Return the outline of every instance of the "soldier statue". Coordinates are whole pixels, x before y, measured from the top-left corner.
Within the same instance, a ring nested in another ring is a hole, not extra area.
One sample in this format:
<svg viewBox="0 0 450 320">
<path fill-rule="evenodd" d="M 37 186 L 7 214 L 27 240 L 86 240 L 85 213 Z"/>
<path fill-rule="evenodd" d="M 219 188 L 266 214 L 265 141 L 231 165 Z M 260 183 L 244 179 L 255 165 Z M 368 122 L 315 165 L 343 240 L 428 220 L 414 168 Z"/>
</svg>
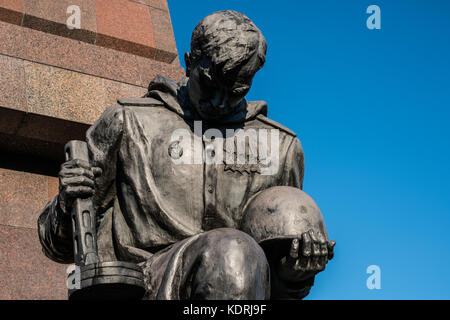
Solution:
<svg viewBox="0 0 450 320">
<path fill-rule="evenodd" d="M 71 212 L 76 199 L 91 198 L 96 217 L 96 236 L 99 261 L 130 261 L 140 267 L 144 275 L 145 291 L 143 299 L 301 299 L 309 293 L 316 276 L 333 256 L 335 241 L 329 241 L 321 213 L 312 199 L 302 191 L 304 171 L 304 155 L 300 142 L 295 133 L 267 117 L 267 103 L 260 101 L 245 101 L 255 75 L 265 62 L 267 44 L 261 32 L 249 18 L 237 11 L 220 11 L 207 16 L 196 26 L 191 38 L 191 52 L 185 54 L 186 78 L 178 83 L 159 75 L 149 84 L 148 91 L 143 98 L 123 98 L 108 108 L 85 134 L 89 160 L 72 159 L 62 164 L 59 174 L 59 194 L 45 207 L 38 220 L 39 234 L 44 253 L 53 261 L 71 264 L 74 260 Z M 238 133 L 244 133 L 244 148 L 238 149 Z M 181 137 L 176 132 L 188 132 L 192 139 Z M 262 143 L 263 131 L 271 143 Z M 214 156 L 222 155 L 222 159 L 215 161 Z"/>
</svg>

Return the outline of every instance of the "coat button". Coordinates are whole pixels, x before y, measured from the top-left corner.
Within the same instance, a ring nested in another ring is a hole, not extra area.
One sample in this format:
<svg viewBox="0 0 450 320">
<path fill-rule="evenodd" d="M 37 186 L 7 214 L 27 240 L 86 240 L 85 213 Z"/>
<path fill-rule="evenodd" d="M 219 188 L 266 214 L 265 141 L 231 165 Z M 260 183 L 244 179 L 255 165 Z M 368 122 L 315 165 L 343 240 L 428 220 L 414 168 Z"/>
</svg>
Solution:
<svg viewBox="0 0 450 320">
<path fill-rule="evenodd" d="M 214 188 L 212 187 L 214 186 L 210 185 L 208 187 L 208 191 L 209 193 L 213 193 Z"/>
<path fill-rule="evenodd" d="M 180 159 L 183 154 L 183 150 L 181 146 L 180 145 L 179 141 L 173 141 L 169 146 L 168 151 L 169 155 L 172 159 L 176 160 Z"/>
</svg>

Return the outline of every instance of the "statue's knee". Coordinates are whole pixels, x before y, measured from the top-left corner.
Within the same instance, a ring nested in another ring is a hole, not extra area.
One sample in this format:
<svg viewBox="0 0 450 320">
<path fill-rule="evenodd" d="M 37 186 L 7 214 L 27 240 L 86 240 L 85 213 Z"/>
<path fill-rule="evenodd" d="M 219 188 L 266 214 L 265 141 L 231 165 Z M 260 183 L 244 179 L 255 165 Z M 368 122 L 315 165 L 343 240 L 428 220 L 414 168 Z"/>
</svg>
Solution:
<svg viewBox="0 0 450 320">
<path fill-rule="evenodd" d="M 238 230 L 232 229 L 216 229 L 205 234 L 205 239 L 207 246 L 202 255 L 203 266 L 207 268 L 212 278 L 214 278 L 215 286 L 219 285 L 236 298 L 242 297 L 252 299 L 263 299 L 268 298 L 269 286 L 269 265 L 262 249 L 252 237 Z"/>
<path fill-rule="evenodd" d="M 233 268 L 238 268 L 247 266 L 249 263 L 249 259 L 252 258 L 251 262 L 264 265 L 267 261 L 264 253 L 262 249 L 252 237 L 241 231 L 229 228 L 223 228 L 210 231 L 206 234 L 207 250 L 206 254 L 215 256 L 219 260 L 224 260 L 233 265 Z"/>
</svg>

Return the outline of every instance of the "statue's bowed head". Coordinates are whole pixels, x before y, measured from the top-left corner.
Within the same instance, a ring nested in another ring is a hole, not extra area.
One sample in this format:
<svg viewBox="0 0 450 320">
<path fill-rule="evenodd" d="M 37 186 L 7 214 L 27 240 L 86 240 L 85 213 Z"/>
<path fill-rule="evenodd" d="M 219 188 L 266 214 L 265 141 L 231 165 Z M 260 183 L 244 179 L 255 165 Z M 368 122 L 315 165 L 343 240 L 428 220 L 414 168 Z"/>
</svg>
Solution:
<svg viewBox="0 0 450 320">
<path fill-rule="evenodd" d="M 215 120 L 235 112 L 240 108 L 245 108 L 243 101 L 245 95 L 249 92 L 253 78 L 258 70 L 264 66 L 267 47 L 265 39 L 261 32 L 247 16 L 235 11 L 220 11 L 212 14 L 203 19 L 196 27 L 192 34 L 191 47 L 191 53 L 185 53 L 186 71 L 189 81 L 189 97 L 192 104 L 199 114 L 206 120 Z"/>
</svg>

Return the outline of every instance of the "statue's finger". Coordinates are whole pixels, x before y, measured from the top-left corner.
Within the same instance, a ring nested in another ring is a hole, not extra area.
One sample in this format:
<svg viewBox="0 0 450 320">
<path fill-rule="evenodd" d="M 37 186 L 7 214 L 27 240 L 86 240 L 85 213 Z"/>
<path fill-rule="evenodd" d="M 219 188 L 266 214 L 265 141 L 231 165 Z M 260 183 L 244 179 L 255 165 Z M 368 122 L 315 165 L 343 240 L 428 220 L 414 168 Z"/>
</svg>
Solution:
<svg viewBox="0 0 450 320">
<path fill-rule="evenodd" d="M 334 247 L 336 243 L 335 241 L 329 241 L 328 244 L 328 258 L 329 260 L 333 259 L 334 255 Z"/>
<path fill-rule="evenodd" d="M 299 240 L 297 239 L 293 239 L 291 243 L 290 253 L 290 257 L 294 259 L 297 259 L 299 255 Z"/>
<path fill-rule="evenodd" d="M 328 257 L 326 256 L 320 256 L 318 260 L 317 271 L 323 271 L 325 268 L 328 261 Z"/>
<path fill-rule="evenodd" d="M 315 263 L 316 263 L 313 258 L 315 257 L 312 256 L 307 259 L 306 271 L 313 271 L 315 268 Z"/>
<path fill-rule="evenodd" d="M 310 269 L 308 270 L 313 271 L 320 271 L 318 270 L 319 266 L 319 260 L 321 257 L 317 255 L 313 255 L 311 258 L 311 262 Z"/>
<path fill-rule="evenodd" d="M 66 168 L 60 171 L 60 177 L 79 176 L 85 176 L 91 179 L 94 179 L 94 175 L 92 171 L 93 170 L 82 168 Z"/>
<path fill-rule="evenodd" d="M 62 179 L 61 180 L 61 185 L 64 186 L 87 186 L 93 188 L 95 185 L 93 180 L 88 178 L 84 176 L 74 176 L 70 177 L 66 177 Z"/>
<path fill-rule="evenodd" d="M 312 255 L 315 256 L 320 256 L 320 244 L 318 239 L 314 231 L 312 230 L 309 231 L 309 232 L 312 242 Z"/>
<path fill-rule="evenodd" d="M 308 257 L 310 256 L 312 251 L 311 246 L 311 239 L 308 233 L 303 233 L 302 236 L 302 252 L 303 256 Z"/>
<path fill-rule="evenodd" d="M 299 261 L 298 266 L 299 270 L 304 271 L 306 271 L 308 266 L 308 261 L 311 259 L 307 257 L 301 257 L 301 258 L 297 260 Z"/>
<path fill-rule="evenodd" d="M 92 167 L 92 170 L 95 176 L 96 177 L 101 176 L 101 175 L 103 172 L 103 170 L 99 167 Z"/>
<path fill-rule="evenodd" d="M 84 186 L 70 186 L 66 189 L 66 193 L 72 197 L 72 198 L 85 197 L 89 197 L 93 195 L 94 193 L 94 189 L 90 187 Z"/>
<path fill-rule="evenodd" d="M 328 255 L 328 246 L 326 242 L 320 244 L 320 256 L 325 257 L 329 256 Z"/>
<path fill-rule="evenodd" d="M 295 271 L 299 271 L 300 269 L 300 259 L 296 259 L 294 265 L 293 264 L 293 268 Z"/>
<path fill-rule="evenodd" d="M 315 230 L 310 229 L 312 230 L 308 230 L 310 231 L 308 232 L 310 236 L 312 241 L 315 242 L 319 242 L 318 238 L 315 232 L 313 231 Z"/>
<path fill-rule="evenodd" d="M 83 160 L 79 159 L 75 159 L 68 161 L 63 164 L 66 168 L 79 168 L 90 169 L 91 167 L 88 161 Z"/>
</svg>

